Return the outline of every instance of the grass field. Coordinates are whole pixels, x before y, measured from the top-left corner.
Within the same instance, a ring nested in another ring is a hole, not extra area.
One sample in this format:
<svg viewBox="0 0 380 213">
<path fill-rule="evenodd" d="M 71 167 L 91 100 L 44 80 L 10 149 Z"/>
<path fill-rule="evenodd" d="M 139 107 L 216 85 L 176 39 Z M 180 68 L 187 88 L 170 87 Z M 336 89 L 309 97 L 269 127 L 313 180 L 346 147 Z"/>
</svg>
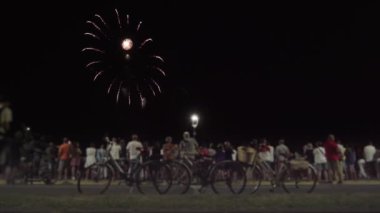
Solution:
<svg viewBox="0 0 380 213">
<path fill-rule="evenodd" d="M 205 194 L 167 195 L 142 195 L 137 193 L 129 194 L 122 189 L 117 193 L 108 192 L 104 195 L 89 195 L 77 194 L 74 180 L 64 184 L 60 183 L 54 186 L 42 186 L 37 184 L 34 186 L 25 185 L 14 188 L 0 184 L 0 212 L 115 212 L 380 212 L 380 180 L 361 181 L 347 181 L 342 186 L 325 184 L 320 185 L 314 193 L 310 194 L 299 194 L 271 193 L 267 190 L 261 189 L 257 194 L 229 195 L 216 195 L 210 192 Z M 365 185 L 367 190 L 362 190 Z M 346 189 L 341 188 L 346 185 Z"/>
<path fill-rule="evenodd" d="M 59 197 L 28 194 L 26 195 L 14 194 L 10 192 L 5 195 L 0 195 L 0 212 L 10 210 L 15 211 L 38 212 L 84 212 L 88 211 L 103 212 L 117 211 L 144 212 L 177 212 L 181 211 L 202 212 L 206 211 L 215 212 L 230 212 L 275 211 L 306 211 L 310 212 L 321 211 L 350 212 L 354 211 L 367 212 L 380 212 L 380 194 L 357 193 L 353 194 L 347 193 L 333 194 L 273 194 L 269 193 L 261 194 L 233 196 L 234 195 L 216 195 L 212 194 L 190 195 L 167 195 L 163 196 L 157 195 L 133 195 L 125 194 L 125 196 L 115 195 L 106 195 L 86 196 L 82 195 L 68 196 L 57 196 Z"/>
</svg>

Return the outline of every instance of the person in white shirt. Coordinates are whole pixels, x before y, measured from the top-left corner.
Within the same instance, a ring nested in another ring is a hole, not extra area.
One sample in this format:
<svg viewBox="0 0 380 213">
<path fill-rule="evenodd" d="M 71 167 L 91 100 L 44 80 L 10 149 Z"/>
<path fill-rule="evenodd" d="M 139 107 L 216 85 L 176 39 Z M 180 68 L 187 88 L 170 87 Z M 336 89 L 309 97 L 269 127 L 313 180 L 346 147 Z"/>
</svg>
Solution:
<svg viewBox="0 0 380 213">
<path fill-rule="evenodd" d="M 365 146 L 363 150 L 364 158 L 366 162 L 372 162 L 374 160 L 374 156 L 376 152 L 376 149 L 371 140 L 368 144 L 368 145 Z"/>
<path fill-rule="evenodd" d="M 314 160 L 315 166 L 317 170 L 318 179 L 320 182 L 322 174 L 327 181 L 328 179 L 327 175 L 328 173 L 327 162 L 325 149 L 323 146 L 322 142 L 318 141 L 316 144 L 316 148 L 313 150 Z"/>
<path fill-rule="evenodd" d="M 127 158 L 129 159 L 130 165 L 128 173 L 130 175 L 136 168 L 140 160 L 141 154 L 141 153 L 143 150 L 143 146 L 141 142 L 140 143 L 139 138 L 137 134 L 133 134 L 132 136 L 132 140 L 128 142 L 126 149 L 127 149 Z"/>
<path fill-rule="evenodd" d="M 377 173 L 376 170 L 376 163 L 377 159 L 375 159 L 376 149 L 372 142 L 373 141 L 369 141 L 369 142 L 363 149 L 363 156 L 366 163 L 365 167 L 369 168 L 367 175 L 372 176 L 377 176 L 377 175 L 373 173 Z"/>
<path fill-rule="evenodd" d="M 338 164 L 339 164 L 338 169 L 339 169 L 338 171 L 339 173 L 340 171 L 341 177 L 347 178 L 345 176 L 347 170 L 346 163 L 346 154 L 345 156 L 346 149 L 343 145 L 341 141 L 339 140 L 337 140 L 337 144 L 338 150 L 340 157 Z"/>
<path fill-rule="evenodd" d="M 376 151 L 375 147 L 373 145 L 372 141 L 368 141 L 370 142 L 363 148 L 363 158 L 358 160 L 359 176 L 361 178 L 369 178 L 369 174 L 368 176 L 366 169 L 365 171 L 365 166 L 368 162 L 369 163 L 373 162 Z"/>
<path fill-rule="evenodd" d="M 358 160 L 357 165 L 358 163 L 359 173 L 359 178 L 363 178 L 367 179 L 368 177 L 368 176 L 364 168 L 366 163 L 365 159 L 362 158 Z"/>
<path fill-rule="evenodd" d="M 272 168 L 274 168 L 274 147 L 270 144 L 268 142 L 269 151 L 268 160 Z"/>
<path fill-rule="evenodd" d="M 107 150 L 109 151 L 111 156 L 114 160 L 119 161 L 120 159 L 121 146 L 118 143 L 115 137 L 114 136 L 110 142 L 109 140 L 109 145 L 107 146 Z"/>
<path fill-rule="evenodd" d="M 237 160 L 237 150 L 233 148 L 232 152 L 233 150 L 232 155 L 232 160 L 235 161 Z"/>
<path fill-rule="evenodd" d="M 112 158 L 117 162 L 120 163 L 120 159 L 121 147 L 118 142 L 116 138 L 114 136 L 110 142 L 107 138 L 108 143 L 107 150 Z M 118 179 L 120 175 L 119 171 L 117 168 L 115 171 L 115 177 Z"/>
<path fill-rule="evenodd" d="M 376 154 L 375 152 L 374 158 L 376 173 L 377 178 L 380 179 L 380 149 L 377 149 Z"/>
<path fill-rule="evenodd" d="M 275 155 L 276 163 L 275 167 L 276 171 L 280 171 L 279 170 L 284 164 L 287 160 L 290 155 L 290 151 L 288 147 L 285 145 L 285 141 L 284 139 L 280 139 L 278 142 L 278 144 L 275 149 Z"/>
<path fill-rule="evenodd" d="M 273 154 L 271 150 L 272 150 L 267 143 L 266 137 L 261 140 L 261 142 L 259 145 L 259 152 L 258 154 L 261 161 L 265 162 L 263 165 L 269 169 L 272 169 L 271 154 Z M 269 179 L 270 177 L 269 173 L 264 173 L 264 179 Z"/>
<path fill-rule="evenodd" d="M 86 158 L 84 167 L 86 168 L 96 163 L 96 149 L 94 143 L 92 143 L 91 142 L 90 147 L 86 148 Z"/>
<path fill-rule="evenodd" d="M 190 159 L 194 160 L 197 155 L 199 154 L 198 151 L 199 145 L 195 138 L 191 137 L 189 132 L 185 131 L 183 134 L 183 138 L 179 143 L 179 150 L 180 158 L 182 158 L 186 157 Z"/>
<path fill-rule="evenodd" d="M 87 178 L 88 180 L 90 171 L 88 167 L 89 167 L 96 163 L 96 149 L 94 143 L 91 143 L 90 147 L 86 148 L 86 156 L 85 163 L 84 167 L 86 171 L 86 180 Z"/>
<path fill-rule="evenodd" d="M 264 139 L 262 139 L 259 145 L 259 153 L 258 153 L 261 160 L 264 161 L 269 162 L 271 157 L 270 156 L 270 150 L 271 150 L 267 143 L 267 141 L 264 137 Z"/>
</svg>

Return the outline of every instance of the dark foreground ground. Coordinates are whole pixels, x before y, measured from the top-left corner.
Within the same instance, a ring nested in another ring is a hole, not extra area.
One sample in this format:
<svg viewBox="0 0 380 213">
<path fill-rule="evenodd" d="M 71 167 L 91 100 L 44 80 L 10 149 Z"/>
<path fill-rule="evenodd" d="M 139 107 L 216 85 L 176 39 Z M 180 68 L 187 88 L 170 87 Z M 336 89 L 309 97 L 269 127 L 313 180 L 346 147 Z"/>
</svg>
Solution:
<svg viewBox="0 0 380 213">
<path fill-rule="evenodd" d="M 380 212 L 380 183 L 375 181 L 363 181 L 361 182 L 349 182 L 342 185 L 323 184 L 319 184 L 316 189 L 312 194 L 298 194 L 300 193 L 287 194 L 280 190 L 274 192 L 269 192 L 269 188 L 264 186 L 257 193 L 251 194 L 247 189 L 243 195 L 233 195 L 226 193 L 216 195 L 208 188 L 202 195 L 196 191 L 194 187 L 188 194 L 182 195 L 178 195 L 174 193 L 170 193 L 166 195 L 159 195 L 152 193 L 141 195 L 135 190 L 131 191 L 127 189 L 125 185 L 113 186 L 103 195 L 89 195 L 79 194 L 76 190 L 76 185 L 72 183 L 52 185 L 48 186 L 40 184 L 32 185 L 14 185 L 12 186 L 0 184 L 0 212 L 183 212 L 296 212 Z"/>
</svg>

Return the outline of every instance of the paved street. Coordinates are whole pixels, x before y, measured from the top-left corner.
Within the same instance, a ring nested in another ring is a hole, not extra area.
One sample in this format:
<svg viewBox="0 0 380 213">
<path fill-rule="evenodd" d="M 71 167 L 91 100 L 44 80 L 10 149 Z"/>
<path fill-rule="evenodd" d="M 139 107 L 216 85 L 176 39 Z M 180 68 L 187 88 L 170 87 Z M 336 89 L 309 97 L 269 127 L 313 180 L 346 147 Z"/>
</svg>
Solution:
<svg viewBox="0 0 380 213">
<path fill-rule="evenodd" d="M 221 195 L 215 195 L 209 186 L 201 195 L 197 190 L 199 186 L 194 185 L 186 195 L 178 195 L 175 190 L 165 195 L 158 195 L 153 188 L 147 187 L 146 195 L 140 195 L 137 189 L 130 190 L 125 184 L 118 185 L 116 181 L 104 195 L 98 195 L 78 194 L 75 182 L 62 184 L 48 185 L 39 184 L 31 185 L 8 185 L 0 184 L 0 212 L 118 212 L 143 212 L 147 213 L 160 212 L 209 212 L 253 212 L 367 212 L 380 212 L 380 206 L 380 184 L 376 182 L 347 183 L 342 185 L 334 184 L 319 184 L 312 194 L 302 194 L 298 193 L 286 194 L 281 188 L 271 193 L 269 186 L 265 184 L 254 194 L 250 194 L 250 190 L 246 189 L 242 195 L 230 195 L 228 188 L 221 189 Z"/>
<path fill-rule="evenodd" d="M 50 185 L 37 184 L 33 185 L 0 185 L 0 194 L 13 193 L 41 195 L 63 196 L 72 195 L 78 195 L 78 194 L 75 182 L 71 182 L 73 183 Z M 373 184 L 369 183 L 369 184 L 321 184 L 317 185 L 315 190 L 314 190 L 313 194 L 320 194 L 343 193 L 350 193 L 352 194 L 364 192 L 367 193 L 380 194 L 380 184 Z M 131 190 L 124 184 L 118 185 L 114 183 L 104 195 L 111 194 L 115 194 L 140 193 L 135 189 Z M 257 193 L 253 194 L 253 196 L 262 194 L 273 193 L 269 191 L 270 187 L 263 185 Z M 200 186 L 193 185 L 187 194 L 191 195 L 198 194 L 197 190 Z M 209 187 L 202 192 L 208 194 L 213 194 L 212 189 Z M 274 193 L 284 193 L 284 191 L 280 188 Z M 247 194 L 251 192 L 247 187 L 244 193 Z M 175 194 L 176 189 L 174 187 L 173 191 L 167 194 Z M 228 195 L 228 190 L 226 188 L 223 192 Z M 153 193 L 154 189 L 146 191 L 149 193 Z"/>
</svg>

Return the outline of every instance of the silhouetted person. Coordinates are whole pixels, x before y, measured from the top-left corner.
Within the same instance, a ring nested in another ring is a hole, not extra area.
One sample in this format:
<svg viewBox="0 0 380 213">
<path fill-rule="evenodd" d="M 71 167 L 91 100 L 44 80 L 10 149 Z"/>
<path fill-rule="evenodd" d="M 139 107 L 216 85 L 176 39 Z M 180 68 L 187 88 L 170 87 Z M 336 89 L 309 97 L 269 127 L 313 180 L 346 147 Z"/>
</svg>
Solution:
<svg viewBox="0 0 380 213">
<path fill-rule="evenodd" d="M 2 100 L 4 101 L 0 101 L 0 134 L 6 135 L 11 129 L 11 124 L 13 120 L 13 113 L 11 108 L 10 107 L 10 102 L 6 100 Z"/>
<path fill-rule="evenodd" d="M 190 133 L 186 131 L 186 132 L 183 133 L 183 138 L 179 144 L 180 157 L 182 158 L 186 156 L 187 157 L 190 159 L 195 159 L 195 158 L 198 154 L 198 147 L 199 147 L 198 143 L 195 139 L 195 138 L 190 137 Z"/>
</svg>

